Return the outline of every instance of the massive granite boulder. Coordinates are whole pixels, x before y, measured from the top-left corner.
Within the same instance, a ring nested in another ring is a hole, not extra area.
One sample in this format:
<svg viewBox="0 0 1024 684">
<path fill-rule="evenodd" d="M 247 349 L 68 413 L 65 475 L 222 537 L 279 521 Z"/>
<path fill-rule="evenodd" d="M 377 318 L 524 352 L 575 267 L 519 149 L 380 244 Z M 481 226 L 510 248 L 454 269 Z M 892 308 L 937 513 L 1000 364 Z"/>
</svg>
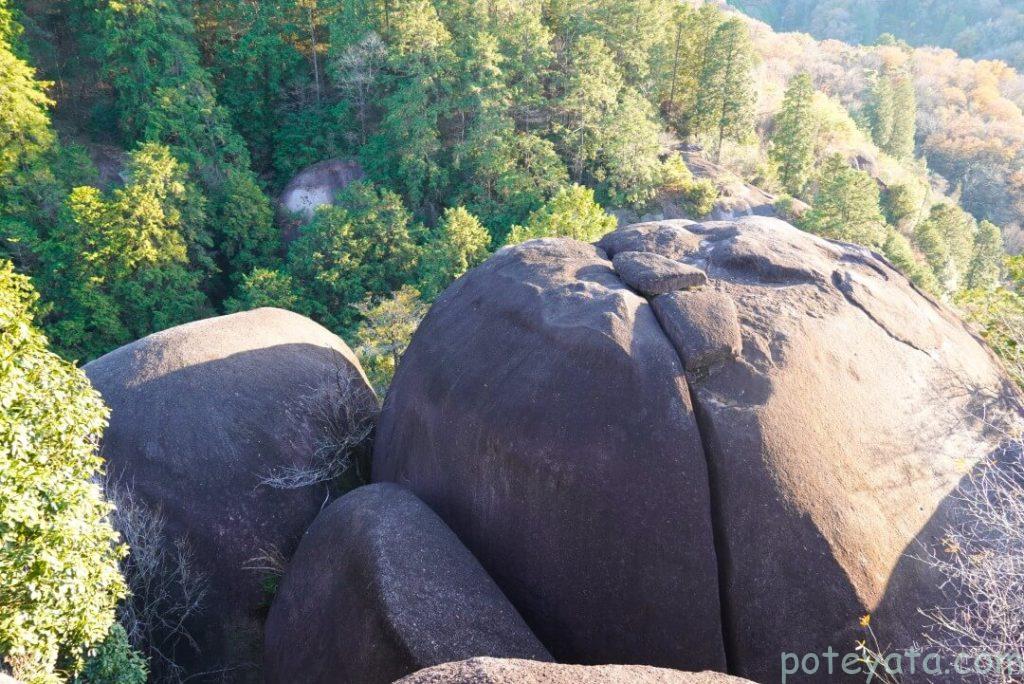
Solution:
<svg viewBox="0 0 1024 684">
<path fill-rule="evenodd" d="M 193 681 L 259 681 L 262 626 L 267 600 L 263 557 L 288 557 L 331 493 L 328 482 L 303 485 L 337 473 L 334 458 L 369 434 L 378 403 L 354 355 L 341 339 L 303 316 L 277 309 L 260 309 L 182 325 L 141 339 L 86 365 L 84 370 L 111 410 L 110 424 L 101 442 L 113 496 L 130 516 L 129 540 L 141 544 L 133 553 L 139 563 L 170 562 L 156 571 L 143 567 L 145 586 L 133 587 L 142 617 L 153 601 L 172 625 L 151 624 L 155 647 L 178 664 Z M 175 558 L 182 547 L 191 552 L 191 574 L 204 580 L 185 588 L 206 590 L 199 607 L 182 626 L 187 638 L 173 627 L 183 596 L 158 596 L 164 589 L 183 594 Z M 158 676 L 170 666 L 159 657 L 151 663 Z M 161 520 L 163 529 L 139 526 Z"/>
<path fill-rule="evenodd" d="M 512 659 L 475 658 L 468 660 L 443 664 L 426 669 L 399 680 L 396 684 L 736 684 L 751 683 L 745 680 L 714 672 L 691 673 L 644 666 L 610 665 L 598 666 L 587 666 L 555 664 Z"/>
<path fill-rule="evenodd" d="M 448 527 L 430 509 L 406 489 L 392 484 L 376 484 L 354 490 L 326 508 L 305 534 L 276 595 L 266 628 L 264 676 L 267 684 L 388 684 L 421 668 L 480 655 L 550 660 L 549 654 L 484 570 Z"/>
<path fill-rule="evenodd" d="M 330 159 L 311 165 L 296 174 L 281 193 L 278 202 L 278 220 L 288 228 L 284 238 L 288 240 L 295 237 L 296 222 L 307 222 L 312 219 L 317 208 L 334 204 L 337 194 L 351 183 L 363 179 L 365 174 L 357 162 L 346 159 Z"/>
<path fill-rule="evenodd" d="M 504 249 L 452 285 L 435 304 L 411 342 L 385 402 L 375 445 L 374 478 L 406 484 L 439 513 L 479 559 L 558 661 L 640 663 L 689 670 L 716 669 L 762 681 L 779 681 L 782 653 L 849 653 L 866 634 L 858 621 L 867 612 L 881 645 L 897 648 L 922 640 L 922 609 L 942 603 L 936 577 L 916 558 L 935 545 L 955 516 L 964 474 L 999 448 L 1000 424 L 1020 416 L 1020 397 L 989 350 L 945 307 L 919 291 L 882 258 L 867 250 L 814 237 L 773 218 L 750 218 L 729 222 L 652 225 L 605 237 L 597 246 L 551 238 Z M 707 272 L 708 285 L 646 299 L 628 288 L 615 272 L 607 251 L 642 250 L 644 246 Z"/>
</svg>

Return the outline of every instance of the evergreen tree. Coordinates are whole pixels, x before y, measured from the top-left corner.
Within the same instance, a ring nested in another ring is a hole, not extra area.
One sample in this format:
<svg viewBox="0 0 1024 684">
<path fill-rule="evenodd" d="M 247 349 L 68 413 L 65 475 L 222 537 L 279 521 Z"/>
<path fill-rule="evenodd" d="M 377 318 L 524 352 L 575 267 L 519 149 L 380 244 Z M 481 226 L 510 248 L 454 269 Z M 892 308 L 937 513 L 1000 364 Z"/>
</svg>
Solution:
<svg viewBox="0 0 1024 684">
<path fill-rule="evenodd" d="M 592 36 L 583 36 L 575 43 L 570 54 L 568 68 L 562 77 L 560 85 L 561 96 L 558 101 L 559 119 L 554 129 L 573 177 L 577 181 L 583 180 L 588 171 L 592 173 L 594 163 L 601 150 L 601 128 L 606 118 L 618 104 L 618 96 L 623 86 L 622 78 L 610 52 L 601 40 Z"/>
<path fill-rule="evenodd" d="M 370 177 L 398 189 L 414 208 L 433 207 L 446 191 L 449 180 L 441 158 L 444 148 L 439 126 L 441 117 L 447 106 L 446 95 L 451 82 L 450 68 L 453 60 L 451 36 L 440 20 L 434 7 L 425 0 L 405 0 L 393 5 L 386 3 L 381 34 L 389 48 L 388 75 L 383 79 L 388 93 L 382 100 L 384 114 L 377 132 L 360 151 L 360 158 Z"/>
<path fill-rule="evenodd" d="M 773 163 L 777 166 L 779 179 L 786 191 L 795 196 L 800 196 L 809 180 L 814 162 L 815 139 L 817 131 L 813 108 L 814 90 L 810 75 L 806 73 L 799 73 L 790 80 L 785 94 L 781 110 L 776 119 L 775 127 L 770 154 Z"/>
<path fill-rule="evenodd" d="M 546 84 L 550 79 L 555 53 L 552 48 L 553 34 L 543 22 L 539 11 L 532 11 L 527 5 L 523 10 L 515 13 L 497 35 L 501 52 L 504 57 L 503 68 L 510 115 L 521 129 L 529 131 L 547 124 L 547 109 Z"/>
<path fill-rule="evenodd" d="M 524 226 L 514 226 L 508 238 L 508 244 L 517 244 L 531 239 L 547 237 L 566 237 L 586 242 L 592 242 L 616 228 L 616 219 L 604 211 L 595 201 L 593 190 L 575 184 L 563 189 L 543 206 L 531 214 L 530 218 Z"/>
<path fill-rule="evenodd" d="M 800 226 L 807 231 L 830 238 L 872 247 L 882 247 L 886 238 L 885 224 L 879 206 L 879 190 L 874 180 L 866 173 L 853 168 L 838 153 L 828 158 L 820 170 L 817 183 L 818 187 L 813 199 L 812 207 L 800 220 Z"/>
<path fill-rule="evenodd" d="M 914 220 L 920 211 L 927 188 L 915 184 L 897 183 L 886 188 L 883 197 L 883 210 L 889 224 L 896 226 L 901 226 Z"/>
<path fill-rule="evenodd" d="M 69 197 L 63 220 L 42 248 L 48 269 L 37 278 L 45 295 L 53 307 L 45 323 L 65 355 L 88 359 L 149 333 L 202 317 L 209 312 L 207 301 L 199 287 L 199 273 L 190 267 L 186 237 L 190 191 L 183 166 L 164 147 L 148 143 L 133 154 L 128 167 L 128 184 L 106 196 L 94 187 L 77 187 Z"/>
<path fill-rule="evenodd" d="M 895 95 L 892 81 L 886 74 L 874 74 L 868 98 L 867 110 L 872 137 L 876 145 L 884 150 L 888 149 L 892 141 L 896 115 Z"/>
<path fill-rule="evenodd" d="M 57 140 L 50 123 L 49 109 L 53 104 L 46 92 L 47 83 L 37 80 L 34 69 L 20 57 L 15 45 L 21 33 L 21 27 L 14 19 L 6 0 L 0 0 L 0 124 L 0 256 L 12 259 L 19 268 L 34 270 L 38 243 L 45 235 L 63 198 L 64 189 L 54 173 L 57 163 Z"/>
<path fill-rule="evenodd" d="M 902 160 L 913 159 L 915 144 L 917 104 L 913 81 L 910 74 L 888 71 L 874 76 L 868 98 L 867 113 L 873 140 L 881 149 L 896 158 Z"/>
<path fill-rule="evenodd" d="M 193 0 L 192 6 L 195 26 L 202 28 L 197 32 L 201 50 L 209 56 L 208 67 L 213 82 L 217 84 L 218 101 L 229 114 L 231 125 L 246 142 L 255 163 L 262 168 L 269 167 L 273 152 L 273 132 L 281 124 L 280 110 L 284 108 L 287 79 L 294 75 L 301 60 L 300 54 L 288 40 L 281 3 L 253 3 L 217 0 Z"/>
<path fill-rule="evenodd" d="M 999 285 L 1003 275 L 1005 254 L 1002 236 L 999 227 L 984 219 L 978 225 L 974 243 L 974 250 L 969 270 L 967 274 L 966 286 L 972 288 L 993 289 Z"/>
<path fill-rule="evenodd" d="M 568 171 L 551 142 L 531 133 L 518 133 L 512 120 L 502 117 L 482 121 L 471 130 L 459 153 L 461 163 L 457 170 L 463 173 L 451 204 L 463 204 L 489 227 L 496 244 L 502 244 L 512 224 L 524 222 L 529 215 L 568 182 Z"/>
<path fill-rule="evenodd" d="M 887 145 L 883 148 L 897 159 L 904 160 L 912 159 L 914 155 L 915 143 L 917 104 L 913 81 L 908 75 L 902 75 L 895 80 L 893 91 L 893 102 L 894 112 L 891 136 Z"/>
<path fill-rule="evenodd" d="M 419 279 L 420 288 L 428 300 L 432 299 L 444 289 L 450 282 L 481 262 L 488 256 L 491 240 L 490 235 L 477 218 L 461 207 L 446 209 L 426 248 L 422 263 L 422 273 Z"/>
<path fill-rule="evenodd" d="M 664 44 L 661 59 L 655 62 L 657 68 L 656 77 L 661 107 L 669 122 L 685 135 L 695 133 L 695 123 L 701 80 L 708 53 L 708 47 L 717 29 L 725 19 L 721 9 L 707 2 L 696 9 L 681 2 L 673 11 L 669 41 Z"/>
<path fill-rule="evenodd" d="M 216 202 L 211 209 L 212 219 L 212 237 L 220 260 L 218 266 L 221 272 L 229 275 L 232 281 L 236 281 L 253 269 L 273 265 L 280 256 L 281 246 L 280 232 L 274 224 L 273 210 L 251 173 L 230 169 L 217 195 Z"/>
<path fill-rule="evenodd" d="M 955 205 L 944 202 L 933 206 L 927 219 L 921 222 L 915 230 L 915 240 L 935 272 L 943 289 L 947 292 L 954 293 L 964 286 L 974 253 L 975 235 L 977 228 L 976 222 L 971 216 Z"/>
<path fill-rule="evenodd" d="M 54 104 L 46 94 L 47 83 L 38 81 L 34 69 L 15 53 L 14 41 L 20 33 L 20 26 L 14 22 L 7 7 L 7 0 L 0 0 L 0 82 L 4 83 L 0 91 L 0 178 L 6 178 L 40 154 L 48 150 L 56 141 L 50 126 L 49 108 Z"/>
<path fill-rule="evenodd" d="M 420 253 L 421 229 L 412 224 L 412 218 L 397 194 L 360 181 L 349 186 L 340 194 L 338 206 L 320 208 L 312 221 L 290 247 L 286 272 L 305 289 L 311 316 L 338 333 L 348 332 L 360 317 L 356 306 L 368 296 L 383 296 L 410 282 L 415 276 Z"/>
<path fill-rule="evenodd" d="M 241 227 L 241 214 L 233 217 L 232 233 L 259 234 L 269 231 L 269 204 L 250 169 L 248 149 L 231 124 L 228 112 L 219 105 L 211 76 L 201 64 L 191 20 L 170 0 L 82 0 L 91 11 L 97 31 L 96 50 L 115 89 L 121 132 L 126 144 L 141 141 L 163 143 L 185 167 L 216 211 L 208 213 L 210 221 L 187 236 L 192 262 L 205 271 L 204 278 L 212 277 L 218 263 L 233 264 L 240 246 L 231 239 L 224 246 L 232 255 L 219 253 L 220 242 L 214 243 L 213 234 L 224 235 L 217 222 L 225 216 L 218 208 L 238 206 L 229 194 L 245 185 L 245 201 L 263 205 L 245 214 L 262 223 Z M 201 209 L 197 206 L 188 210 L 195 214 Z M 199 193 L 191 197 L 202 204 Z"/>
<path fill-rule="evenodd" d="M 645 206 L 654 196 L 661 178 L 660 148 L 659 137 L 661 130 L 655 117 L 653 106 L 637 91 L 627 87 L 623 92 L 618 103 L 604 118 L 599 129 L 599 167 L 596 174 L 596 180 L 600 181 L 610 201 L 616 205 Z"/>
<path fill-rule="evenodd" d="M 929 292 L 937 294 L 941 293 L 941 289 L 933 271 L 927 263 L 922 263 L 914 252 L 911 242 L 902 234 L 891 226 L 886 228 L 886 238 L 881 247 L 882 252 L 897 268 L 901 272 L 919 287 Z"/>
<path fill-rule="evenodd" d="M 716 161 L 720 160 L 723 141 L 728 140 L 743 141 L 752 134 L 754 125 L 754 107 L 756 92 L 752 79 L 754 52 L 746 26 L 742 20 L 733 18 L 724 22 L 715 30 L 708 47 L 700 79 L 696 109 L 696 130 L 708 134 L 713 138 L 713 154 Z"/>
<path fill-rule="evenodd" d="M 307 314 L 309 310 L 308 304 L 303 298 L 301 290 L 290 274 L 282 271 L 263 268 L 258 268 L 243 275 L 234 296 L 225 301 L 225 312 L 231 313 L 263 307 L 276 307 L 299 313 Z"/>
</svg>

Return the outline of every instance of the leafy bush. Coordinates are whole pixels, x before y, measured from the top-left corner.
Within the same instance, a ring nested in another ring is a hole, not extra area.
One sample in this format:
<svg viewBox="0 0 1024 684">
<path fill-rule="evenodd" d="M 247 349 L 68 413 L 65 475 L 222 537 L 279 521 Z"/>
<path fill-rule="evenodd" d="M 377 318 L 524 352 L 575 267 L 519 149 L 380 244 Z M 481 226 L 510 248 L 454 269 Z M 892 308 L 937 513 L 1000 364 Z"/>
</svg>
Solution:
<svg viewBox="0 0 1024 684">
<path fill-rule="evenodd" d="M 367 299 L 359 308 L 365 319 L 358 331 L 359 344 L 357 351 L 373 387 L 381 396 L 385 394 L 400 360 L 411 340 L 412 336 L 427 312 L 427 306 L 420 298 L 420 292 L 409 286 L 404 286 L 389 297 L 378 301 L 371 298 Z"/>
<path fill-rule="evenodd" d="M 693 182 L 682 194 L 684 212 L 694 218 L 702 218 L 712 211 L 719 196 L 718 191 L 713 182 L 707 179 L 702 179 Z"/>
<path fill-rule="evenodd" d="M 111 510 L 95 480 L 103 467 L 96 450 L 96 439 L 106 425 L 107 410 L 83 373 L 48 350 L 45 337 L 34 327 L 30 311 L 37 297 L 26 278 L 15 273 L 10 262 L 0 262 L 0 607 L 0 656 L 16 677 L 33 682 L 62 681 L 56 672 L 59 663 L 77 670 L 87 649 L 105 637 L 115 618 L 115 605 L 125 594 L 125 584 L 118 570 L 118 561 L 127 552 L 107 519 Z"/>
<path fill-rule="evenodd" d="M 671 154 L 661 164 L 661 181 L 663 190 L 677 196 L 681 201 L 684 210 L 687 215 L 694 218 L 701 218 L 711 212 L 718 197 L 718 191 L 713 182 L 706 179 L 696 180 L 680 154 Z"/>
<path fill-rule="evenodd" d="M 532 213 L 525 226 L 514 226 L 508 238 L 508 244 L 517 244 L 532 239 L 546 237 L 567 237 L 583 241 L 593 241 L 616 228 L 616 219 L 607 213 L 595 202 L 593 190 L 575 184 L 559 191 L 555 196 L 539 209 Z"/>
<path fill-rule="evenodd" d="M 146 684 L 148 676 L 148 667 L 144 658 L 132 648 L 124 628 L 116 622 L 111 628 L 106 638 L 95 650 L 88 660 L 82 672 L 76 680 L 76 684 Z"/>
<path fill-rule="evenodd" d="M 978 326 L 985 340 L 1001 359 L 1011 375 L 1018 384 L 1024 387 L 1024 298 L 1016 292 L 1006 289 L 999 289 L 994 291 L 976 289 L 960 292 L 955 301 L 966 319 Z"/>
</svg>

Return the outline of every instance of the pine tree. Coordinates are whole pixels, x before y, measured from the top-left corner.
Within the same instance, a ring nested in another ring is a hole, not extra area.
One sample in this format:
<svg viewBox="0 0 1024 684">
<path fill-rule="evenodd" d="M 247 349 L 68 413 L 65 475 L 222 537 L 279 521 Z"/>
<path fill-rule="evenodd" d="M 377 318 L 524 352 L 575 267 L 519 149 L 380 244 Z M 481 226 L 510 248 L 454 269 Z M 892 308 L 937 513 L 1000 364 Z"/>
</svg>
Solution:
<svg viewBox="0 0 1024 684">
<path fill-rule="evenodd" d="M 791 79 L 786 91 L 781 110 L 776 120 L 776 128 L 772 140 L 771 158 L 778 169 L 779 179 L 786 191 L 795 196 L 800 196 L 809 180 L 814 161 L 815 138 L 817 130 L 813 109 L 814 90 L 810 75 L 806 73 L 799 73 Z"/>
<path fill-rule="evenodd" d="M 917 103 L 913 82 L 908 75 L 902 75 L 895 80 L 893 91 L 893 121 L 890 138 L 888 144 L 884 149 L 897 159 L 904 160 L 912 159 L 914 155 L 915 145 Z"/>
<path fill-rule="evenodd" d="M 598 143 L 600 148 L 598 177 L 610 201 L 615 205 L 625 205 L 642 208 L 654 197 L 661 179 L 661 171 L 659 135 L 661 128 L 656 118 L 653 106 L 636 90 L 627 87 L 621 95 L 619 103 L 604 117 L 599 130 Z"/>
<path fill-rule="evenodd" d="M 1004 268 L 1005 251 L 1001 232 L 999 227 L 984 219 L 978 225 L 974 243 L 974 252 L 969 271 L 967 275 L 966 286 L 972 288 L 992 289 L 999 285 L 1003 274 Z"/>
<path fill-rule="evenodd" d="M 558 101 L 559 120 L 554 129 L 574 180 L 582 181 L 588 171 L 593 172 L 593 164 L 601 149 L 601 127 L 606 117 L 617 105 L 618 95 L 623 86 L 623 80 L 610 51 L 600 39 L 590 36 L 584 36 L 579 39 L 572 49 L 568 67 L 561 80 L 560 87 L 562 94 Z"/>
<path fill-rule="evenodd" d="M 567 237 L 586 242 L 594 241 L 616 228 L 616 219 L 605 212 L 595 200 L 593 190 L 575 184 L 563 189 L 543 206 L 533 213 L 525 225 L 513 227 L 508 239 L 508 244 L 517 244 L 531 239 L 547 237 Z"/>
<path fill-rule="evenodd" d="M 877 146 L 884 150 L 888 150 L 891 144 L 897 114 L 896 109 L 895 94 L 892 80 L 885 74 L 875 74 L 869 95 L 867 109 L 872 138 Z"/>
<path fill-rule="evenodd" d="M 851 167 L 841 155 L 835 154 L 826 160 L 818 175 L 818 187 L 813 199 L 812 208 L 800 219 L 800 226 L 807 231 L 830 238 L 872 247 L 881 247 L 886 238 L 885 225 L 879 206 L 879 191 L 874 179 L 864 172 Z"/>
<path fill-rule="evenodd" d="M 150 143 L 133 153 L 128 166 L 128 184 L 107 195 L 92 187 L 78 187 L 71 193 L 62 222 L 41 249 L 48 268 L 38 276 L 43 293 L 54 306 L 46 323 L 62 351 L 74 358 L 90 359 L 115 347 L 158 330 L 199 318 L 209 312 L 207 301 L 199 286 L 199 274 L 189 265 L 187 228 L 190 189 L 185 179 L 185 169 L 165 147 Z"/>
<path fill-rule="evenodd" d="M 656 73 L 661 107 L 669 122 L 684 135 L 693 134 L 694 130 L 701 79 L 708 53 L 708 47 L 717 29 L 725 19 L 721 9 L 707 2 L 696 9 L 681 2 L 672 14 L 670 37 L 665 46 L 663 58 L 655 64 L 659 67 Z"/>
<path fill-rule="evenodd" d="M 477 218 L 461 207 L 454 207 L 446 210 L 441 219 L 424 251 L 419 281 L 420 289 L 428 300 L 432 299 L 456 278 L 484 260 L 488 254 L 491 242 L 490 235 Z"/>
<path fill-rule="evenodd" d="M 756 93 L 752 78 L 754 62 L 754 52 L 746 26 L 741 19 L 728 19 L 716 29 L 709 44 L 701 76 L 696 109 L 696 129 L 713 137 L 713 154 L 716 161 L 720 160 L 723 142 L 727 139 L 741 141 L 752 135 L 754 124 L 754 106 Z"/>
</svg>

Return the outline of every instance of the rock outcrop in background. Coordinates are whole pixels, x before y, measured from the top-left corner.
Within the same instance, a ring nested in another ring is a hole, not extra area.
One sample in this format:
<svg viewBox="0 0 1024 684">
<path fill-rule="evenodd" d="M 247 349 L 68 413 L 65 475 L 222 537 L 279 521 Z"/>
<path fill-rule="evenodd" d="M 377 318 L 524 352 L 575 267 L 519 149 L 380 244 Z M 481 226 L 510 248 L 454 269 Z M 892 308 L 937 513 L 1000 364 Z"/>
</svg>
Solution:
<svg viewBox="0 0 1024 684">
<path fill-rule="evenodd" d="M 850 652 L 864 635 L 858 619 L 867 612 L 882 643 L 897 649 L 921 640 L 924 621 L 918 610 L 938 604 L 940 579 L 913 557 L 933 546 L 956 514 L 955 501 L 965 474 L 999 448 L 1001 421 L 1020 415 L 1019 396 L 988 349 L 940 304 L 918 291 L 884 259 L 862 248 L 821 240 L 774 219 L 754 218 L 730 222 L 668 222 L 624 229 L 593 246 L 562 239 L 538 240 L 502 250 L 442 294 L 414 337 L 388 394 L 377 431 L 373 477 L 407 485 L 440 515 L 472 551 L 558 660 L 585 663 L 636 662 L 688 670 L 717 669 L 764 681 L 778 681 L 780 652 Z M 645 298 L 625 285 L 609 259 L 625 251 L 648 251 L 704 270 L 708 286 Z"/>
<path fill-rule="evenodd" d="M 148 336 L 87 364 L 84 370 L 111 410 L 110 424 L 101 444 L 115 500 L 136 513 L 134 524 L 151 524 L 155 515 L 163 524 L 161 541 L 139 538 L 140 544 L 161 544 L 164 548 L 133 547 L 130 562 L 143 563 L 156 558 L 177 558 L 183 547 L 193 554 L 189 568 L 194 579 L 202 578 L 206 594 L 179 630 L 176 603 L 181 597 L 139 594 L 144 587 L 131 586 L 139 602 L 157 601 L 171 612 L 157 617 L 147 612 L 155 648 L 172 662 L 152 656 L 153 674 L 163 677 L 174 664 L 209 681 L 258 682 L 262 647 L 262 625 L 267 599 L 263 556 L 288 558 L 330 493 L 327 483 L 313 484 L 326 459 L 344 456 L 333 450 L 350 438 L 366 436 L 378 402 L 352 352 L 339 338 L 305 317 L 278 309 L 258 310 L 198 321 Z M 182 590 L 178 579 L 158 576 L 180 569 L 173 566 L 145 575 L 155 592 Z M 310 485 L 290 488 L 290 482 Z"/>
<path fill-rule="evenodd" d="M 357 162 L 346 159 L 329 159 L 310 166 L 299 172 L 288 184 L 282 192 L 278 200 L 278 221 L 286 226 L 285 240 L 294 239 L 296 222 L 307 222 L 312 219 L 317 207 L 334 205 L 337 194 L 351 183 L 363 179 L 365 174 Z"/>
</svg>

